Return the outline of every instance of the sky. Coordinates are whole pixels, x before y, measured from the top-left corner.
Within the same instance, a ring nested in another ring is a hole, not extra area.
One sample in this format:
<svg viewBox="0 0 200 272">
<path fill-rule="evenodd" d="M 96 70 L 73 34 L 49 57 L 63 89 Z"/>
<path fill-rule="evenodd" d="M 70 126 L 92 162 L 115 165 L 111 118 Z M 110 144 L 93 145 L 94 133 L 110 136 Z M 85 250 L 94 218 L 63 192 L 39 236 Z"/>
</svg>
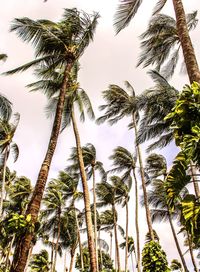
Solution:
<svg viewBox="0 0 200 272">
<path fill-rule="evenodd" d="M 3 2 L 3 7 L 0 11 L 0 52 L 8 55 L 7 61 L 0 64 L 0 73 L 16 67 L 34 59 L 34 51 L 31 45 L 23 43 L 15 34 L 8 32 L 13 18 L 27 17 L 34 19 L 46 18 L 55 21 L 60 20 L 64 8 L 76 7 L 87 12 L 98 11 L 101 17 L 93 41 L 86 50 L 80 61 L 81 67 L 79 74 L 80 85 L 89 95 L 96 113 L 96 117 L 101 116 L 97 107 L 103 103 L 101 92 L 107 88 L 109 84 L 117 84 L 123 87 L 123 83 L 126 79 L 133 85 L 137 94 L 154 85 L 147 73 L 148 69 L 136 68 L 139 51 L 139 36 L 146 28 L 152 12 L 152 8 L 157 1 L 153 0 L 144 2 L 134 20 L 126 29 L 116 36 L 113 27 L 113 16 L 119 0 L 49 0 L 45 3 L 41 0 L 8 0 Z M 45 113 L 46 98 L 41 93 L 29 92 L 25 86 L 35 80 L 31 70 L 26 72 L 7 77 L 0 76 L 0 92 L 5 95 L 13 104 L 13 112 L 20 112 L 20 122 L 14 140 L 19 145 L 20 155 L 18 160 L 14 165 L 10 158 L 9 162 L 10 168 L 17 171 L 18 176 L 24 175 L 31 179 L 32 183 L 35 183 L 47 147 L 52 121 L 46 118 Z M 110 128 L 106 123 L 98 127 L 94 122 L 79 123 L 82 145 L 89 142 L 95 145 L 97 152 L 98 160 L 104 162 L 107 171 L 110 166 L 108 157 L 116 146 L 121 145 L 133 151 L 133 132 L 127 130 L 128 120 L 125 120 Z M 69 128 L 61 134 L 48 178 L 56 177 L 58 172 L 66 167 L 70 150 L 75 144 L 72 129 Z M 177 257 L 174 243 L 169 245 L 170 229 L 166 226 L 155 226 L 162 238 L 161 244 L 167 252 L 170 260 Z M 176 72 L 171 82 L 177 89 L 181 90 L 184 84 L 189 82 L 187 76 Z M 200 26 L 190 34 L 192 39 L 197 57 L 200 57 Z M 188 1 L 182 0 L 187 13 L 200 8 L 199 0 Z M 175 154 L 175 149 L 173 145 L 160 152 L 171 161 Z M 169 0 L 163 12 L 175 16 Z M 145 225 L 141 223 L 142 229 L 141 234 L 147 233 Z"/>
</svg>

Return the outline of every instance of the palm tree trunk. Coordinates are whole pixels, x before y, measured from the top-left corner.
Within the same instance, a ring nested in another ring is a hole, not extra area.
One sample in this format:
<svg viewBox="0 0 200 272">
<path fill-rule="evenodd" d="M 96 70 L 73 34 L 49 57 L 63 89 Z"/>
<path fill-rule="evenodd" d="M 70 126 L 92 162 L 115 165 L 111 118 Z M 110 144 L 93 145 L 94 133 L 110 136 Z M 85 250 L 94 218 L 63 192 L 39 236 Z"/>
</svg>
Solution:
<svg viewBox="0 0 200 272">
<path fill-rule="evenodd" d="M 93 200 L 94 216 L 94 238 L 95 244 L 96 258 L 97 272 L 99 271 L 98 256 L 98 251 L 97 234 L 97 220 L 96 203 L 96 192 L 95 190 L 96 186 L 95 177 L 95 173 L 94 166 L 92 166 L 93 183 Z"/>
<path fill-rule="evenodd" d="M 32 245 L 29 251 L 26 265 L 24 272 L 27 272 L 28 271 L 28 267 L 31 257 L 33 249 L 33 245 Z"/>
<path fill-rule="evenodd" d="M 168 210 L 168 215 L 169 221 L 173 236 L 177 249 L 178 252 L 182 262 L 185 272 L 189 272 L 189 271 L 186 264 L 185 260 L 183 256 L 183 254 L 180 247 L 176 234 L 173 224 L 171 216 L 169 209 Z"/>
<path fill-rule="evenodd" d="M 73 249 L 72 249 L 70 254 L 71 256 L 70 265 L 69 272 L 72 272 L 73 271 L 73 267 L 75 254 L 75 250 Z"/>
<path fill-rule="evenodd" d="M 78 159 L 79 163 L 81 178 L 82 182 L 84 199 L 85 211 L 85 215 L 87 230 L 88 246 L 90 257 L 90 263 L 91 271 L 96 272 L 97 270 L 96 262 L 96 258 L 94 242 L 94 238 L 92 220 L 91 216 L 90 201 L 89 191 L 87 181 L 84 164 L 80 139 L 80 138 L 75 118 L 74 109 L 72 109 L 71 117 L 72 117 L 73 128 L 76 142 L 77 152 Z"/>
<path fill-rule="evenodd" d="M 135 133 L 136 145 L 137 153 L 139 161 L 140 169 L 140 174 L 142 183 L 143 195 L 144 199 L 144 203 L 146 214 L 146 218 L 149 232 L 151 240 L 154 240 L 154 236 L 153 231 L 151 218 L 149 206 L 148 202 L 148 198 L 147 193 L 145 181 L 144 169 L 143 165 L 141 152 L 139 144 L 137 144 L 138 133 L 137 132 L 137 126 L 135 118 L 135 112 L 133 115 L 133 122 Z"/>
<path fill-rule="evenodd" d="M 137 271 L 139 272 L 141 271 L 141 267 L 140 262 L 141 264 L 140 255 L 140 235 L 138 219 L 139 218 L 138 215 L 138 206 L 139 208 L 138 201 L 138 185 L 137 178 L 135 172 L 135 168 L 133 168 L 133 175 L 135 183 L 135 219 L 136 235 L 137 252 Z"/>
<path fill-rule="evenodd" d="M 129 213 L 128 206 L 128 202 L 127 197 L 125 201 L 126 211 L 126 239 L 125 254 L 125 272 L 127 272 L 128 264 L 128 235 L 129 219 Z"/>
<path fill-rule="evenodd" d="M 56 265 L 57 257 L 59 242 L 60 237 L 60 233 L 61 217 L 61 211 L 59 208 L 58 215 L 58 227 L 57 234 L 57 238 L 55 246 L 55 252 L 54 259 L 53 268 L 53 272 L 57 271 L 56 270 Z"/>
<path fill-rule="evenodd" d="M 196 264 L 193 252 L 192 241 L 192 240 L 188 232 L 187 233 L 188 242 L 190 254 L 194 269 L 195 272 L 198 272 L 197 264 Z"/>
<path fill-rule="evenodd" d="M 42 199 L 44 192 L 47 179 L 51 163 L 56 147 L 60 131 L 63 110 L 67 86 L 68 84 L 68 76 L 70 72 L 74 62 L 69 60 L 68 64 L 66 66 L 64 74 L 64 78 L 62 86 L 60 92 L 58 101 L 54 120 L 50 138 L 46 154 L 43 162 L 40 169 L 38 177 L 32 197 L 27 208 L 26 215 L 31 214 L 32 224 L 36 223 L 39 212 Z M 24 235 L 23 235 L 16 246 L 13 260 L 10 272 L 23 272 L 25 268 L 27 260 L 29 250 L 31 246 L 31 242 L 34 236 L 33 232 L 30 233 L 28 232 Z"/>
<path fill-rule="evenodd" d="M 53 272 L 53 267 L 54 253 L 54 244 L 55 246 L 54 240 L 54 236 L 53 239 L 51 246 L 51 257 L 50 261 L 51 259 L 50 264 L 51 264 L 50 267 L 50 272 Z"/>
<path fill-rule="evenodd" d="M 5 191 L 5 187 L 6 171 L 6 165 L 8 157 L 9 147 L 9 145 L 7 145 L 4 152 L 5 152 L 4 155 L 3 167 L 2 174 L 2 185 L 1 192 L 0 207 L 0 219 L 2 219 L 3 213 L 3 204 Z"/>
<path fill-rule="evenodd" d="M 197 61 L 192 43 L 190 38 L 189 33 L 187 26 L 185 13 L 184 8 L 182 2 L 182 0 L 172 0 L 176 17 L 176 23 L 178 35 L 181 43 L 184 59 L 186 66 L 190 82 L 191 84 L 194 80 L 195 81 L 200 83 L 200 73 Z"/>
<path fill-rule="evenodd" d="M 81 264 L 81 270 L 84 271 L 84 266 L 83 253 L 82 249 L 81 238 L 79 228 L 79 224 L 76 212 L 76 211 L 75 209 L 75 214 L 77 229 L 77 233 L 78 239 L 79 249 Z"/>
<path fill-rule="evenodd" d="M 117 271 L 119 272 L 121 271 L 120 262 L 119 248 L 118 241 L 117 229 L 116 214 L 116 210 L 114 205 L 113 204 L 112 208 L 114 220 L 114 226 L 115 242 L 116 257 L 117 263 Z"/>
<path fill-rule="evenodd" d="M 111 230 L 110 233 L 110 256 L 112 260 L 112 241 L 113 235 Z"/>
</svg>

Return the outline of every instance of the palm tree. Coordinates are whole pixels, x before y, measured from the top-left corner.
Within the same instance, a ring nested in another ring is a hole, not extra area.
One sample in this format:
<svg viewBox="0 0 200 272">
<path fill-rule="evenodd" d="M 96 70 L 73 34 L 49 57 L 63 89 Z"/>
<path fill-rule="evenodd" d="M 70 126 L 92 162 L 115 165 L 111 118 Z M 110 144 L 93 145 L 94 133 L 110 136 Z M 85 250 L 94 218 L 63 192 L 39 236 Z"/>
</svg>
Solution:
<svg viewBox="0 0 200 272">
<path fill-rule="evenodd" d="M 103 97 L 106 101 L 107 104 L 100 106 L 100 110 L 105 110 L 105 114 L 97 119 L 98 124 L 105 122 L 107 120 L 112 125 L 120 120 L 124 117 L 129 116 L 131 117 L 132 122 L 129 126 L 134 129 L 135 139 L 139 138 L 138 137 L 137 123 L 138 117 L 138 97 L 135 96 L 135 92 L 133 88 L 128 81 L 125 81 L 125 86 L 126 84 L 127 90 L 132 94 L 130 94 L 120 87 L 116 85 L 109 85 L 108 90 L 103 91 Z M 144 171 L 141 152 L 140 147 L 135 140 L 135 145 L 139 162 L 140 168 L 140 174 L 142 182 L 142 186 L 144 197 L 145 205 L 146 217 L 148 228 L 153 240 L 153 231 L 150 213 L 148 205 L 147 195 L 146 188 Z"/>
<path fill-rule="evenodd" d="M 187 272 L 189 271 L 178 241 L 175 229 L 173 223 L 173 219 L 179 217 L 180 213 L 176 208 L 173 213 L 169 208 L 167 194 L 165 186 L 165 179 L 167 175 L 167 164 L 165 159 L 162 155 L 152 154 L 147 157 L 147 165 L 145 168 L 151 182 L 151 188 L 148 192 L 148 199 L 149 203 L 152 207 L 151 211 L 152 221 L 157 221 L 159 222 L 168 220 L 170 224 L 171 229 L 175 243 L 185 271 Z M 164 177 L 163 180 L 158 177 Z"/>
<path fill-rule="evenodd" d="M 56 68 L 64 67 L 64 75 L 58 98 L 54 120 L 48 147 L 44 160 L 41 166 L 33 195 L 27 210 L 27 214 L 31 214 L 33 225 L 36 222 L 38 215 L 42 198 L 52 159 L 56 147 L 61 125 L 62 115 L 65 100 L 66 90 L 68 86 L 69 74 L 76 60 L 83 54 L 84 50 L 93 38 L 93 34 L 97 24 L 98 14 L 94 14 L 90 16 L 84 12 L 80 12 L 76 9 L 65 9 L 63 18 L 60 22 L 56 23 L 46 20 L 37 20 L 35 21 L 28 18 L 15 19 L 11 27 L 11 31 L 16 31 L 19 36 L 26 42 L 32 42 L 36 49 L 36 59 L 24 65 L 9 72 L 6 74 L 11 74 L 19 71 L 23 71 L 31 67 L 37 66 L 40 64 L 47 68 L 46 72 L 52 71 Z M 25 266 L 29 248 L 34 234 L 32 233 L 28 233 L 21 239 L 21 243 L 16 248 L 15 254 L 11 271 L 23 271 Z"/>
<path fill-rule="evenodd" d="M 113 160 L 113 164 L 112 164 L 114 168 L 109 171 L 110 172 L 124 172 L 123 177 L 122 175 L 122 180 L 126 180 L 131 174 L 131 172 L 132 172 L 135 184 L 135 225 L 136 229 L 137 249 L 137 268 L 139 272 L 141 270 L 140 265 L 140 237 L 139 233 L 138 212 L 138 183 L 135 171 L 136 165 L 136 157 L 135 157 L 126 149 L 124 147 L 118 146 L 118 147 L 114 149 L 113 153 L 110 157 L 111 160 Z M 126 250 L 126 266 L 127 268 L 128 244 L 128 231 L 126 231 L 126 244 L 127 244 L 125 248 Z"/>
<path fill-rule="evenodd" d="M 49 272 L 50 270 L 50 265 L 48 252 L 45 250 L 41 250 L 40 253 L 36 254 L 35 253 L 32 257 L 32 259 L 29 266 L 30 266 L 31 272 Z"/>
<path fill-rule="evenodd" d="M 185 63 L 190 82 L 191 83 L 195 81 L 200 83 L 200 73 L 193 46 L 190 38 L 188 30 L 186 17 L 183 5 L 181 0 L 172 0 L 173 5 L 176 17 L 176 23 L 177 33 L 179 38 L 183 53 Z M 129 24 L 132 18 L 134 17 L 143 1 L 141 0 L 123 0 L 119 5 L 114 18 L 114 24 L 117 33 L 118 33 Z M 154 10 L 153 15 L 154 15 L 161 11 L 166 4 L 167 0 L 159 0 Z"/>
<path fill-rule="evenodd" d="M 106 173 L 103 167 L 103 166 L 102 162 L 96 160 L 96 150 L 94 146 L 90 142 L 83 147 L 82 148 L 82 152 L 84 164 L 88 179 L 92 177 L 93 181 L 93 198 L 94 218 L 94 237 L 96 253 L 96 257 L 98 255 L 97 234 L 97 221 L 96 202 L 96 196 L 95 191 L 96 183 L 95 172 L 97 169 L 104 182 L 106 179 Z M 79 169 L 79 164 L 77 156 L 77 148 L 73 148 L 72 151 L 71 155 L 69 159 L 72 163 L 71 165 L 67 167 L 67 171 L 74 173 L 76 173 Z M 98 257 L 97 260 L 97 272 L 99 267 L 98 262 Z"/>
<path fill-rule="evenodd" d="M 42 214 L 43 220 L 47 220 L 46 224 L 44 226 L 44 230 L 49 229 L 53 230 L 53 237 L 57 236 L 56 237 L 54 258 L 52 266 L 52 272 L 55 272 L 57 257 L 58 249 L 60 240 L 61 230 L 61 220 L 65 205 L 65 202 L 63 198 L 63 194 L 61 190 L 60 189 L 60 180 L 58 179 L 54 179 L 50 181 L 46 190 L 46 193 L 43 199 L 43 203 L 45 207 L 45 208 L 42 212 Z"/>
<path fill-rule="evenodd" d="M 133 251 L 135 255 L 136 255 L 135 252 L 136 254 L 135 250 L 135 246 L 133 237 L 129 236 L 128 237 L 128 250 L 129 256 L 127 257 L 131 256 L 132 264 L 132 268 L 134 272 L 133 255 L 132 257 Z M 125 241 L 126 242 L 122 242 L 119 246 L 123 249 L 127 246 L 127 242 Z M 136 262 L 138 262 L 137 257 L 137 256 L 135 256 Z"/>
<path fill-rule="evenodd" d="M 17 144 L 13 142 L 13 138 L 20 118 L 19 114 L 15 114 L 13 123 L 11 123 L 7 120 L 0 120 L 0 151 L 2 155 L 3 159 L 2 166 L 2 182 L 1 191 L 0 210 L 0 218 L 2 218 L 3 212 L 3 203 L 5 191 L 6 170 L 6 168 L 7 162 L 10 151 L 10 150 L 13 151 L 14 159 L 14 163 L 17 159 L 19 154 L 19 150 Z"/>
<path fill-rule="evenodd" d="M 101 183 L 97 183 L 96 189 L 96 193 L 99 200 L 98 204 L 97 204 L 99 207 L 108 206 L 110 205 L 112 208 L 113 220 L 115 239 L 115 245 L 117 261 L 117 271 L 121 271 L 120 264 L 119 246 L 118 244 L 117 225 L 117 217 L 116 204 L 118 204 L 122 202 L 123 195 L 124 191 L 122 189 L 124 184 L 119 177 L 115 176 L 111 176 L 113 177 L 110 177 L 111 183 L 105 182 Z"/>
<path fill-rule="evenodd" d="M 152 17 L 149 23 L 146 31 L 140 35 L 141 43 L 141 51 L 137 65 L 138 66 L 142 64 L 144 68 L 151 65 L 156 65 L 155 69 L 163 75 L 166 79 L 170 78 L 173 74 L 178 62 L 181 48 L 176 26 L 176 21 L 170 16 L 163 14 L 157 14 Z M 197 11 L 194 12 L 186 16 L 188 30 L 194 29 L 197 25 Z"/>
</svg>

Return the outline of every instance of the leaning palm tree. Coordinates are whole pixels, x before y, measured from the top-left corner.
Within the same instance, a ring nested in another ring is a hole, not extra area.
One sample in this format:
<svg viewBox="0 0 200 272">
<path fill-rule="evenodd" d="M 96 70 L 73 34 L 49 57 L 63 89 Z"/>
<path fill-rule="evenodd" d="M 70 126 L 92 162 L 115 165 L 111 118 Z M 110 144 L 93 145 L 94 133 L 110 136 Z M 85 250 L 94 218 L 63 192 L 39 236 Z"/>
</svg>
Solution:
<svg viewBox="0 0 200 272">
<path fill-rule="evenodd" d="M 97 161 L 96 156 L 96 150 L 94 146 L 90 142 L 83 147 L 82 148 L 82 152 L 84 164 L 88 179 L 92 177 L 93 183 L 93 199 L 94 219 L 94 237 L 96 253 L 96 256 L 98 256 L 97 234 L 97 222 L 96 201 L 96 196 L 95 192 L 96 182 L 96 171 L 98 171 L 103 181 L 107 180 L 106 179 L 106 173 L 103 167 L 103 163 L 99 161 Z M 76 173 L 79 169 L 79 163 L 77 155 L 77 148 L 73 148 L 69 160 L 72 164 L 67 167 L 67 171 L 71 172 L 72 173 Z M 97 271 L 99 266 L 98 263 L 98 257 L 97 259 Z"/>
<path fill-rule="evenodd" d="M 128 81 L 124 81 L 127 88 L 128 92 L 123 89 L 117 85 L 109 85 L 109 88 L 103 92 L 103 97 L 107 104 L 100 106 L 100 110 L 105 110 L 105 114 L 97 119 L 98 124 L 108 121 L 110 125 L 112 125 L 120 120 L 125 117 L 131 117 L 131 123 L 129 126 L 134 129 L 135 139 L 137 139 L 138 137 L 137 123 L 138 119 L 138 97 L 136 97 L 134 89 Z M 153 231 L 150 213 L 148 205 L 147 195 L 146 188 L 144 171 L 141 151 L 139 146 L 136 140 L 135 141 L 135 146 L 140 168 L 140 174 L 142 183 L 142 187 L 145 201 L 145 205 L 146 217 L 148 228 L 153 240 Z"/>
<path fill-rule="evenodd" d="M 108 172 L 118 172 L 123 173 L 122 179 L 126 182 L 127 178 L 128 177 L 132 174 L 134 179 L 135 187 L 135 226 L 136 230 L 137 248 L 137 268 L 139 272 L 140 270 L 140 245 L 138 215 L 138 183 L 135 171 L 136 167 L 136 157 L 135 157 L 126 149 L 123 147 L 119 146 L 113 150 L 113 154 L 109 157 L 113 162 L 112 166 L 114 167 Z M 127 265 L 127 258 L 128 254 L 127 249 L 128 251 L 128 245 L 125 247 L 126 249 L 126 267 Z M 128 244 L 128 237 L 127 235 L 126 238 L 126 243 Z M 128 231 L 127 230 L 127 234 L 128 236 Z"/>
<path fill-rule="evenodd" d="M 62 84 L 59 93 L 54 120 L 49 143 L 45 157 L 40 169 L 35 189 L 27 210 L 27 214 L 31 214 L 33 225 L 37 220 L 37 219 L 44 190 L 53 156 L 55 151 L 60 130 L 66 92 L 68 86 L 69 74 L 76 60 L 83 54 L 84 50 L 92 39 L 97 24 L 98 14 L 89 15 L 76 9 L 65 9 L 62 20 L 56 23 L 46 20 L 32 20 L 28 18 L 15 19 L 10 30 L 16 32 L 25 42 L 32 42 L 33 46 L 35 47 L 36 59 L 26 64 L 7 73 L 8 74 L 12 74 L 21 71 L 27 70 L 28 68 L 40 65 L 44 65 L 46 72 L 53 71 L 57 68 L 64 67 L 64 74 Z M 17 245 L 14 257 L 11 271 L 23 271 L 26 264 L 26 261 L 31 242 L 34 235 L 33 233 L 28 233 L 22 237 L 21 242 Z M 95 270 L 95 262 L 93 265 Z"/>
<path fill-rule="evenodd" d="M 152 17 L 145 32 L 140 35 L 141 43 L 141 51 L 137 65 L 137 66 L 142 65 L 145 67 L 151 65 L 155 66 L 155 69 L 160 72 L 164 77 L 168 79 L 173 75 L 178 62 L 181 49 L 179 36 L 178 35 L 176 25 L 176 21 L 170 16 L 163 14 L 157 14 Z M 190 14 L 187 14 L 186 18 L 188 30 L 194 29 L 197 25 L 197 11 Z"/>
<path fill-rule="evenodd" d="M 182 0 L 176 1 L 178 0 L 170 0 L 172 1 L 176 17 L 176 24 L 177 32 L 180 42 L 182 49 L 187 71 L 189 78 L 191 84 L 193 81 L 200 82 L 200 73 L 197 61 L 192 43 L 190 38 L 188 29 L 187 25 L 187 21 L 183 5 Z M 114 19 L 114 24 L 117 33 L 119 32 L 128 25 L 137 12 L 139 8 L 143 1 L 141 0 L 120 0 L 120 3 L 116 12 Z M 161 11 L 166 4 L 167 0 L 159 0 L 155 8 L 154 7 L 153 15 L 154 15 Z"/>
<path fill-rule="evenodd" d="M 169 207 L 168 202 L 167 194 L 165 186 L 165 179 L 167 175 L 167 166 L 166 159 L 161 155 L 156 154 L 152 154 L 147 157 L 147 164 L 145 168 L 148 176 L 151 181 L 151 188 L 148 192 L 148 201 L 152 208 L 151 210 L 152 222 L 159 221 L 157 222 L 165 221 L 169 221 L 170 226 L 175 243 L 185 271 L 188 272 L 187 265 L 179 244 L 173 222 L 173 218 L 174 220 L 180 216 L 180 212 L 177 208 L 172 212 Z M 187 192 L 182 192 L 185 193 Z"/>
</svg>

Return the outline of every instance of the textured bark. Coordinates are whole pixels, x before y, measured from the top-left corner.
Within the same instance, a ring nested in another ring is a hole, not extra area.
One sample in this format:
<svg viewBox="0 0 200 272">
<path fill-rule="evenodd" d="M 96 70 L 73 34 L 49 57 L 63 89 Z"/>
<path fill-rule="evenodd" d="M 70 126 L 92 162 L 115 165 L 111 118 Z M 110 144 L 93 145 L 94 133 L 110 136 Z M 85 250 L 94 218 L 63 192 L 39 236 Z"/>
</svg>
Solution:
<svg viewBox="0 0 200 272">
<path fill-rule="evenodd" d="M 184 269 L 185 272 L 189 272 L 189 271 L 186 264 L 185 260 L 183 256 L 183 254 L 180 247 L 176 234 L 173 224 L 172 219 L 168 208 L 169 216 L 168 214 L 169 221 L 173 236 L 177 249 L 178 252 L 182 262 Z"/>
<path fill-rule="evenodd" d="M 80 139 L 80 138 L 76 122 L 74 113 L 74 109 L 72 109 L 71 117 L 72 117 L 73 128 L 76 142 L 78 161 L 79 161 L 79 165 L 81 178 L 83 189 L 84 200 L 85 210 L 85 215 L 87 230 L 88 246 L 90 257 L 90 267 L 92 272 L 96 272 L 97 271 L 96 260 L 96 255 L 94 243 L 94 237 L 92 221 L 91 215 L 90 200 L 89 191 L 87 181 L 84 164 Z"/>
<path fill-rule="evenodd" d="M 139 208 L 138 201 L 138 185 L 137 178 L 135 173 L 135 169 L 133 166 L 133 175 L 135 183 L 135 219 L 136 235 L 136 243 L 137 259 L 137 271 L 139 272 L 141 271 L 141 267 L 140 250 L 140 233 L 139 229 L 138 214 L 138 206 Z"/>
<path fill-rule="evenodd" d="M 119 247 L 118 240 L 117 229 L 116 214 L 116 210 L 114 205 L 113 204 L 112 208 L 114 219 L 114 228 L 115 242 L 116 258 L 117 263 L 117 267 L 116 271 L 119 272 L 121 271 L 120 262 Z"/>
<path fill-rule="evenodd" d="M 68 75 L 73 65 L 73 62 L 68 62 L 64 74 L 64 78 L 61 90 L 60 91 L 59 98 L 57 106 L 54 120 L 50 138 L 46 154 L 38 175 L 38 177 L 33 194 L 27 208 L 26 215 L 31 214 L 32 223 L 35 224 L 39 213 L 41 203 L 45 188 L 46 183 L 48 176 L 49 170 L 51 163 L 55 150 L 57 143 L 60 130 L 61 123 L 64 104 L 67 85 L 68 83 Z M 34 236 L 34 232 L 30 233 L 27 233 L 23 236 L 21 238 L 16 246 L 13 260 L 12 265 L 10 272 L 23 272 L 25 268 L 28 256 L 28 253 L 31 246 L 31 242 Z"/>
<path fill-rule="evenodd" d="M 151 218 L 149 206 L 148 202 L 148 198 L 147 193 L 145 181 L 144 169 L 143 165 L 141 152 L 139 144 L 136 143 L 136 147 L 139 163 L 140 169 L 140 173 L 142 184 L 143 194 L 144 200 L 144 204 L 146 213 L 146 217 L 148 228 L 148 229 L 150 236 L 151 240 L 154 240 L 154 236 L 153 231 Z M 138 138 L 137 127 L 136 121 L 135 118 L 135 114 L 133 114 L 133 123 L 135 132 L 135 136 L 136 140 Z"/>
<path fill-rule="evenodd" d="M 73 271 L 73 267 L 75 254 L 75 250 L 73 250 L 75 249 L 71 250 L 70 256 L 71 255 L 70 265 L 69 272 L 72 272 Z"/>
<path fill-rule="evenodd" d="M 178 34 L 180 40 L 184 58 L 190 82 L 191 84 L 194 80 L 195 81 L 200 83 L 200 73 L 197 61 L 192 43 L 190 38 L 189 33 L 187 26 L 185 13 L 183 5 L 181 0 L 173 0 L 173 4 L 176 17 L 177 30 Z"/>
<path fill-rule="evenodd" d="M 128 201 L 126 197 L 126 205 L 125 203 L 126 207 L 126 239 L 125 254 L 125 272 L 127 272 L 128 262 L 128 234 L 129 218 L 129 214 L 128 205 Z"/>
</svg>

